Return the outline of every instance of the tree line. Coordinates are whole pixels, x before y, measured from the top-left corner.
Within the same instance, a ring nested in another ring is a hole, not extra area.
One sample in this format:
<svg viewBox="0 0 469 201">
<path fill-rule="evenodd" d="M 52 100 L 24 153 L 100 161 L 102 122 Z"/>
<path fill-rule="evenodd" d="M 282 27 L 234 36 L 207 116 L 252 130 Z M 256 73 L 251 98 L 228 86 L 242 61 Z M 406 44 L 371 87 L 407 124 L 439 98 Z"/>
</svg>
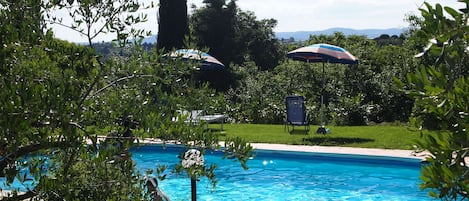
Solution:
<svg viewBox="0 0 469 201">
<path fill-rule="evenodd" d="M 406 74 L 415 69 L 418 64 L 412 57 L 417 51 L 405 35 L 391 36 L 384 35 L 375 39 L 369 39 L 364 36 L 346 36 L 340 32 L 330 35 L 312 35 L 308 41 L 293 43 L 282 43 L 276 39 L 273 30 L 276 24 L 274 19 L 258 20 L 252 12 L 240 10 L 235 1 L 215 0 L 204 0 L 204 6 L 194 9 L 192 16 L 187 16 L 187 8 L 183 2 L 161 0 L 159 30 L 157 46 L 161 50 L 166 51 L 186 47 L 203 49 L 207 48 L 208 53 L 222 61 L 227 67 L 225 71 L 203 71 L 195 73 L 198 80 L 202 82 L 208 82 L 212 88 L 224 93 L 228 104 L 224 109 L 232 118 L 236 122 L 259 123 L 283 123 L 284 113 L 284 98 L 291 94 L 306 96 L 311 122 L 317 123 L 321 85 L 320 64 L 308 64 L 286 60 L 286 52 L 305 45 L 317 43 L 328 43 L 343 47 L 359 58 L 361 64 L 351 67 L 328 64 L 326 76 L 326 101 L 328 122 L 337 125 L 362 125 L 393 121 L 407 122 L 411 113 L 413 101 L 397 90 L 393 85 L 393 78 L 405 79 Z M 166 13 L 164 5 L 179 13 L 179 18 L 174 16 L 176 12 Z M 180 36 L 176 43 L 173 38 L 167 39 L 167 35 Z"/>
</svg>

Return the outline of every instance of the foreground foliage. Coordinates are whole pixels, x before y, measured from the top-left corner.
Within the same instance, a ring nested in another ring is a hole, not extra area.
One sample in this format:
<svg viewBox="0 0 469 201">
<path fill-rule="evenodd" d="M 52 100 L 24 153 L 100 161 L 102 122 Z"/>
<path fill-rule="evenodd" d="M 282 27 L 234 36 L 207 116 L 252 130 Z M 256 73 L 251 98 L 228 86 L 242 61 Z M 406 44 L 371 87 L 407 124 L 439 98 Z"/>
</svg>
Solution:
<svg viewBox="0 0 469 201">
<path fill-rule="evenodd" d="M 136 1 L 54 1 L 25 0 L 21 1 L 1 1 L 0 20 L 1 27 L 0 62 L 0 158 L 0 177 L 5 177 L 9 185 L 15 180 L 27 187 L 25 194 L 19 195 L 18 189 L 14 189 L 11 196 L 3 199 L 20 200 L 24 199 L 51 200 L 145 200 L 150 198 L 143 185 L 145 173 L 137 172 L 129 149 L 139 137 L 144 135 L 165 140 L 174 140 L 185 145 L 187 149 L 194 148 L 202 150 L 218 148 L 218 136 L 196 126 L 188 126 L 175 110 L 189 110 L 193 107 L 206 107 L 212 101 L 217 101 L 214 91 L 203 85 L 199 88 L 190 81 L 191 67 L 199 63 L 188 63 L 177 60 L 162 60 L 160 55 L 154 52 L 145 52 L 138 44 L 128 45 L 130 35 L 138 38 L 145 32 L 126 26 L 146 20 L 146 16 L 136 13 L 142 5 Z M 45 21 L 52 23 L 59 23 L 85 35 L 89 42 L 88 46 L 81 46 L 55 39 L 52 32 L 45 29 Z M 105 58 L 95 54 L 92 41 L 97 35 L 108 32 L 116 33 L 116 43 L 122 47 L 120 54 Z M 240 139 L 228 140 L 227 154 L 235 155 L 244 167 L 251 148 Z M 72 24 L 62 24 L 62 20 L 53 15 L 55 9 L 67 9 L 72 17 Z M 198 167 L 199 176 L 208 176 L 213 179 L 213 168 Z M 100 20 L 109 23 L 98 27 L 94 27 Z M 106 141 L 97 140 L 99 135 L 106 135 Z M 173 122 L 174 116 L 182 120 Z"/>
<path fill-rule="evenodd" d="M 469 32 L 467 21 L 469 16 L 468 10 L 469 6 L 469 1 L 464 1 L 466 9 L 458 11 L 450 7 L 444 7 L 437 3 L 434 7 L 427 3 L 425 9 L 421 9 L 422 17 L 420 30 L 415 33 L 418 38 L 427 44 L 422 53 L 416 56 L 424 59 L 424 64 L 414 73 L 408 75 L 408 80 L 412 89 L 407 91 L 415 100 L 414 117 L 411 122 L 418 128 L 426 128 L 436 130 L 439 135 L 424 135 L 419 144 L 419 150 L 427 150 L 433 155 L 427 159 L 429 164 L 423 167 L 421 188 L 432 188 L 430 195 L 436 197 L 451 200 L 465 200 L 469 198 L 469 165 L 467 161 L 469 154 L 469 134 L 468 130 L 469 124 L 469 73 L 468 58 L 469 46 L 468 42 Z"/>
</svg>

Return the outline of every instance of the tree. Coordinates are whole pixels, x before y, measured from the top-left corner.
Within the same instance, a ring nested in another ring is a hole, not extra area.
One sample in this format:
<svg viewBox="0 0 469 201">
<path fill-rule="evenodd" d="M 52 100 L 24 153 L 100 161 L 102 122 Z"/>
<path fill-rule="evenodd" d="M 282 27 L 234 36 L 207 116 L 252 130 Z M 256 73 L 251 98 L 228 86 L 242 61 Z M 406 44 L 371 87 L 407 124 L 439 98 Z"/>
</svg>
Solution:
<svg viewBox="0 0 469 201">
<path fill-rule="evenodd" d="M 1 42 L 20 40 L 24 41 L 37 42 L 43 32 L 45 26 L 42 15 L 41 10 L 41 0 L 22 0 L 18 1 L 8 0 L 0 2 L 2 19 L 1 21 L 2 25 L 0 40 Z M 21 8 L 27 5 L 27 8 Z"/>
<path fill-rule="evenodd" d="M 277 24 L 277 21 L 273 19 L 269 19 L 257 20 L 256 16 L 251 12 L 246 12 L 239 10 L 237 16 L 236 32 L 239 36 L 236 37 L 240 40 L 236 43 L 242 43 L 247 52 L 240 52 L 239 55 L 248 55 L 260 69 L 258 70 L 273 70 L 284 56 L 284 52 L 275 36 L 273 29 Z M 246 61 L 245 56 L 240 61 L 242 62 Z"/>
<path fill-rule="evenodd" d="M 344 67 L 343 65 L 339 66 L 332 66 L 326 74 L 327 85 L 329 100 L 333 104 L 330 108 L 333 120 L 337 124 L 346 125 L 363 124 L 369 122 L 380 123 L 384 121 L 390 122 L 395 121 L 407 121 L 411 111 L 412 101 L 404 96 L 394 85 L 393 79 L 396 77 L 401 80 L 406 78 L 406 74 L 412 71 L 415 67 L 416 63 L 411 56 L 415 53 L 406 47 L 390 45 L 380 46 L 374 40 L 368 39 L 363 36 L 346 36 L 342 33 L 335 33 L 332 35 L 311 35 L 308 44 L 323 43 L 329 43 L 343 47 L 348 50 L 359 59 L 359 64 L 354 66 Z"/>
<path fill-rule="evenodd" d="M 422 133 L 423 139 L 419 142 L 418 150 L 427 150 L 432 155 L 426 158 L 428 164 L 422 167 L 422 181 L 421 188 L 431 188 L 430 195 L 436 197 L 451 200 L 463 200 L 468 198 L 469 184 L 468 166 L 467 162 L 469 143 L 469 134 L 467 130 L 469 126 L 469 78 L 467 72 L 468 57 L 467 53 L 469 49 L 467 40 L 469 36 L 467 20 L 468 16 L 469 1 L 464 1 L 465 9 L 458 11 L 450 7 L 444 7 L 437 3 L 434 7 L 425 2 L 425 8 L 420 9 L 422 17 L 419 29 L 414 32 L 417 41 L 425 41 L 426 47 L 417 57 L 423 58 L 421 67 L 414 73 L 408 75 L 408 85 L 410 89 L 405 91 L 415 99 L 415 105 L 412 122 L 418 128 L 428 128 L 436 130 L 436 135 L 430 135 Z M 402 82 L 400 87 L 404 87 Z"/>
<path fill-rule="evenodd" d="M 94 116 L 90 98 L 102 78 L 100 72 L 105 71 L 105 65 L 97 59 L 89 47 L 75 45 L 54 39 L 50 31 L 45 32 L 44 27 L 43 12 L 56 6 L 65 7 L 67 2 L 73 5 L 74 1 L 64 2 L 55 1 L 56 4 L 47 4 L 40 1 L 23 1 L 12 3 L 7 3 L 0 13 L 8 20 L 12 18 L 19 19 L 10 21 L 11 25 L 7 25 L 9 32 L 5 36 L 6 40 L 2 40 L 1 51 L 9 53 L 2 58 L 2 75 L 0 83 L 2 101 L 1 105 L 0 136 L 1 152 L 0 171 L 10 184 L 15 178 L 22 182 L 33 177 L 35 186 L 23 195 L 17 195 L 15 190 L 12 199 L 17 200 L 34 196 L 40 199 L 85 199 L 90 196 L 100 200 L 110 199 L 118 192 L 130 199 L 138 199 L 144 195 L 135 186 L 138 180 L 131 182 L 108 182 L 112 181 L 126 181 L 134 176 L 132 161 L 123 159 L 115 160 L 115 166 L 108 164 L 110 158 L 117 155 L 124 149 L 106 150 L 97 148 L 95 133 L 87 128 Z M 80 12 L 95 16 L 93 6 L 101 7 L 106 4 L 111 14 L 133 10 L 134 4 L 123 4 L 118 8 L 113 8 L 104 2 L 102 4 L 84 3 L 79 5 L 76 14 Z M 83 146 L 87 137 L 94 142 L 90 147 Z M 90 153 L 101 153 L 96 157 L 91 157 Z M 29 174 L 22 172 L 22 168 L 28 168 Z M 87 35 L 90 42 L 94 35 Z M 78 17 L 74 23 L 82 23 Z M 111 29 L 121 33 L 122 29 Z M 95 19 L 86 17 L 81 19 Z M 84 32 L 77 27 L 77 31 Z"/>
<path fill-rule="evenodd" d="M 87 38 L 89 46 L 93 46 L 93 40 L 98 36 L 104 34 L 115 34 L 115 38 L 114 41 L 121 45 L 125 45 L 130 42 L 130 39 L 141 39 L 133 41 L 137 43 L 145 36 L 149 36 L 151 33 L 141 29 L 132 28 L 130 25 L 138 24 L 147 20 L 147 15 L 138 11 L 141 9 L 147 9 L 153 7 L 153 5 L 144 6 L 146 5 L 136 0 L 120 0 L 112 1 L 108 0 L 102 1 L 86 1 L 84 2 L 72 0 L 55 0 L 44 4 L 45 15 L 47 23 L 55 24 L 69 28 L 74 31 Z M 65 13 L 73 20 L 69 23 L 61 16 L 57 16 L 57 10 L 67 11 Z"/>
<path fill-rule="evenodd" d="M 162 63 L 160 54 L 144 52 L 140 46 L 128 46 L 129 36 L 137 36 L 145 32 L 124 25 L 143 21 L 145 16 L 135 16 L 141 5 L 134 1 L 48 1 L 42 2 L 29 0 L 20 2 L 22 6 L 2 1 L 1 22 L 9 32 L 2 39 L 1 49 L 0 104 L 0 176 L 6 177 L 8 184 L 16 179 L 21 183 L 32 179 L 34 183 L 24 195 L 18 195 L 16 190 L 8 199 L 19 200 L 33 197 L 43 200 L 143 200 L 147 199 L 142 183 L 143 179 L 141 174 L 135 171 L 129 150 L 135 138 L 145 136 L 178 141 L 189 147 L 196 147 L 200 149 L 215 149 L 218 145 L 218 139 L 216 134 L 206 132 L 200 127 L 190 127 L 181 122 L 175 123 L 171 121 L 176 109 L 189 104 L 185 92 L 190 91 L 187 78 L 191 66 L 182 61 L 167 61 L 172 63 Z M 71 24 L 61 24 L 85 35 L 88 39 L 90 46 L 81 46 L 54 39 L 52 32 L 43 30 L 40 25 L 45 23 L 42 19 L 30 16 L 45 16 L 49 22 L 62 23 L 60 19 L 54 18 L 52 10 L 57 8 L 67 8 L 73 18 Z M 97 35 L 108 32 L 117 32 L 117 42 L 124 45 L 119 56 L 103 58 L 95 54 L 92 41 Z M 241 140 L 234 141 L 227 139 L 227 153 L 234 154 L 244 166 L 247 160 L 244 156 L 251 149 Z M 200 170 L 202 175 L 212 175 L 209 168 Z M 105 21 L 105 25 L 95 28 L 96 22 Z M 99 140 L 100 135 L 106 135 L 106 141 Z M 28 12 L 39 4 L 41 9 Z M 7 20 L 20 18 L 25 20 L 11 21 Z M 202 91 L 201 96 L 210 97 Z M 30 32 L 31 27 L 35 28 L 36 32 Z M 20 32 L 23 37 L 16 37 Z M 27 174 L 21 169 L 28 169 Z"/>
<path fill-rule="evenodd" d="M 237 121 L 251 123 L 279 123 L 283 122 L 284 110 L 284 99 L 288 92 L 288 88 L 285 84 L 285 77 L 283 80 L 279 80 L 274 71 L 260 71 L 253 61 L 247 62 L 242 66 L 235 65 L 232 67 L 234 71 L 239 77 L 239 86 L 236 88 L 232 88 L 227 91 L 225 96 L 229 104 L 229 115 Z M 292 70 L 302 69 L 300 67 Z M 301 79 L 293 79 L 296 81 Z M 293 73 L 289 74 L 293 76 Z"/>
<path fill-rule="evenodd" d="M 373 39 L 377 42 L 377 44 L 378 46 L 393 45 L 401 46 L 403 44 L 404 38 L 400 37 L 399 37 L 396 35 L 390 36 L 387 34 L 383 34 L 378 37 Z"/>
<path fill-rule="evenodd" d="M 415 58 L 411 56 L 416 54 L 412 49 L 407 46 L 386 45 L 376 49 L 369 56 L 368 61 L 370 65 L 368 69 L 372 71 L 371 77 L 368 77 L 362 86 L 366 95 L 366 98 L 365 102 L 372 103 L 377 107 L 373 107 L 373 115 L 369 115 L 369 120 L 378 123 L 383 122 L 390 122 L 394 121 L 407 122 L 412 111 L 413 103 L 412 98 L 408 97 L 404 94 L 395 86 L 393 81 L 394 79 L 405 80 L 408 73 L 413 72 L 418 64 Z M 360 77 L 360 73 L 351 75 Z M 357 81 L 362 79 L 352 79 Z"/>
<path fill-rule="evenodd" d="M 306 44 L 327 43 L 341 46 L 348 50 L 360 60 L 359 64 L 351 66 L 337 64 L 325 64 L 326 96 L 326 102 L 327 109 L 326 116 L 329 122 L 338 125 L 361 125 L 365 124 L 398 121 L 407 122 L 413 105 L 413 100 L 402 93 L 395 86 L 393 81 L 395 77 L 401 80 L 405 80 L 407 74 L 415 69 L 416 61 L 411 55 L 415 55 L 415 51 L 404 46 L 387 45 L 379 48 L 375 41 L 364 36 L 346 36 L 339 32 L 332 35 L 312 35 Z M 292 94 L 298 94 L 306 97 L 310 122 L 319 124 L 319 109 L 318 105 L 320 101 L 322 85 L 322 63 L 308 63 L 292 61 L 285 61 L 275 67 L 273 71 L 263 72 L 252 60 L 241 65 L 232 65 L 232 70 L 238 77 L 239 83 L 236 88 L 229 90 L 226 97 L 230 102 L 231 111 L 236 111 L 229 115 L 241 122 L 266 123 L 282 123 L 283 106 L 285 96 Z M 288 49 L 292 50 L 306 45 L 297 43 L 289 45 Z"/>
<path fill-rule="evenodd" d="M 206 6 L 195 11 L 191 18 L 191 25 L 195 37 L 196 43 L 198 47 L 209 47 L 209 54 L 219 59 L 223 64 L 228 64 L 236 60 L 238 55 L 232 53 L 238 49 L 238 45 L 235 40 L 235 25 L 237 8 L 235 1 L 231 1 L 227 4 L 225 4 L 225 0 L 203 0 Z"/>
<path fill-rule="evenodd" d="M 174 48 L 179 49 L 184 47 L 185 36 L 189 35 L 189 31 L 187 13 L 187 0 L 160 0 L 158 24 L 157 49 L 164 49 L 168 51 Z"/>
<path fill-rule="evenodd" d="M 209 53 L 218 59 L 227 66 L 226 70 L 220 71 L 210 71 L 200 72 L 198 79 L 210 82 L 212 87 L 220 91 L 225 91 L 237 85 L 236 77 L 229 65 L 234 64 L 240 65 L 246 62 L 254 61 L 260 70 L 272 70 L 280 61 L 283 56 L 283 52 L 280 45 L 274 34 L 273 29 L 277 22 L 273 19 L 257 20 L 253 12 L 244 12 L 237 7 L 236 1 L 216 0 L 204 0 L 206 6 L 196 9 L 190 18 L 190 23 L 193 35 L 192 39 L 197 47 L 205 47 L 209 49 Z"/>
<path fill-rule="evenodd" d="M 212 55 L 220 59 L 223 63 L 228 64 L 233 63 L 239 65 L 246 61 L 251 60 L 255 62 L 262 70 L 272 70 L 279 62 L 283 56 L 282 50 L 278 41 L 275 37 L 273 30 L 277 22 L 273 19 L 258 20 L 253 12 L 246 12 L 239 9 L 234 0 L 228 3 L 224 0 L 205 0 L 206 7 L 198 8 L 191 17 L 191 22 L 197 46 L 202 47 L 208 47 Z"/>
</svg>

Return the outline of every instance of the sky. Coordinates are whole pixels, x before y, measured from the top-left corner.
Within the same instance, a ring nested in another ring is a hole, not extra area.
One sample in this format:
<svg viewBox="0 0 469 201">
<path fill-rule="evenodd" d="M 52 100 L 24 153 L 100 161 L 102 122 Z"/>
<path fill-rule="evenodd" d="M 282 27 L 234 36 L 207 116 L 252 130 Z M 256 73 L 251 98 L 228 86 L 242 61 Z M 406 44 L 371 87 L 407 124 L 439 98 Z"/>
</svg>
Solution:
<svg viewBox="0 0 469 201">
<path fill-rule="evenodd" d="M 277 20 L 277 25 L 274 29 L 275 32 L 314 31 L 319 31 L 331 28 L 374 29 L 404 28 L 409 25 L 404 20 L 407 14 L 419 14 L 418 8 L 424 8 L 423 4 L 423 0 L 237 0 L 236 3 L 244 11 L 252 11 L 256 15 L 258 19 L 268 19 L 272 18 Z M 86 41 L 85 38 L 67 28 L 58 26 L 52 26 L 56 37 L 73 42 L 81 42 Z M 135 27 L 151 31 L 153 35 L 158 33 L 157 19 L 157 7 L 151 9 L 142 11 L 148 15 L 148 21 Z M 432 5 L 438 3 L 455 8 L 460 8 L 465 5 L 456 1 L 458 0 L 426 0 Z M 92 42 L 110 41 L 116 36 L 108 33 L 108 35 L 101 35 Z M 203 6 L 202 0 L 188 0 L 189 15 L 192 11 L 191 4 L 199 7 Z M 140 0 L 146 4 L 153 2 L 156 6 L 160 0 Z M 59 16 L 64 14 L 60 12 L 57 12 Z"/>
</svg>

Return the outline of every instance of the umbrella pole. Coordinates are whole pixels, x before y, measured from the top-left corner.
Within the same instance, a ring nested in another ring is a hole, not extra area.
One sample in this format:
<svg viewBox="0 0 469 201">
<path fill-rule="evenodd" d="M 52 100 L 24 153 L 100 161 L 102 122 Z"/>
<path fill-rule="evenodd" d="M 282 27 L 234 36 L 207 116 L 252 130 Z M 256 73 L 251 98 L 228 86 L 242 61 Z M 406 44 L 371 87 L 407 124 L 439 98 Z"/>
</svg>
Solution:
<svg viewBox="0 0 469 201">
<path fill-rule="evenodd" d="M 321 127 L 324 127 L 324 112 L 323 110 L 324 102 L 325 80 L 325 70 L 324 63 L 323 61 L 322 70 L 322 84 L 321 101 Z"/>
<path fill-rule="evenodd" d="M 320 112 L 320 126 L 317 130 L 316 133 L 326 134 L 326 130 L 324 124 L 325 126 L 324 119 L 324 114 L 323 107 L 324 103 L 325 79 L 325 72 L 324 61 L 322 64 L 322 86 L 321 95 Z"/>
</svg>

